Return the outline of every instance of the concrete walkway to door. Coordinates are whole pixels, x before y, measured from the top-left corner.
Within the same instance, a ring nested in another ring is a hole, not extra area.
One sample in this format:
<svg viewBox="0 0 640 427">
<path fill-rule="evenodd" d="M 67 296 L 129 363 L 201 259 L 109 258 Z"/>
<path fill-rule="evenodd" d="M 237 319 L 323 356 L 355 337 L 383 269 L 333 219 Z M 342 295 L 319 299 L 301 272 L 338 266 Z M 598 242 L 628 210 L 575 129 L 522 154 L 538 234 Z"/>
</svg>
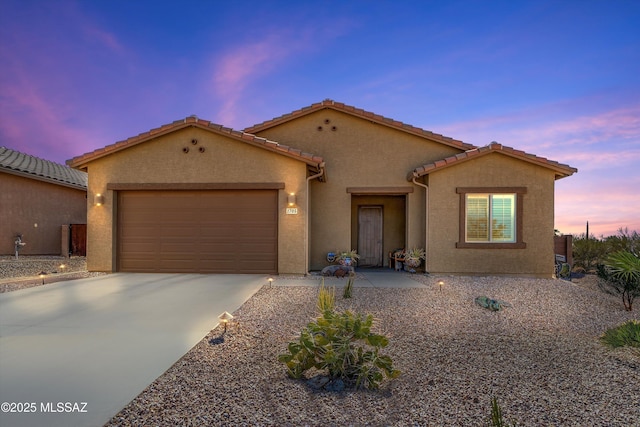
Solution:
<svg viewBox="0 0 640 427">
<path fill-rule="evenodd" d="M 251 275 L 139 274 L 118 273 L 94 278 L 75 280 L 0 294 L 0 402 L 2 406 L 0 426 L 101 426 L 113 416 L 204 337 L 218 322 L 217 316 L 224 311 L 234 312 L 266 282 L 266 276 Z"/>
<path fill-rule="evenodd" d="M 425 288 L 424 284 L 411 278 L 415 276 L 402 272 L 398 272 L 388 269 L 369 269 L 361 268 L 357 270 L 357 278 L 354 283 L 355 287 L 394 288 Z M 293 278 L 276 278 L 272 285 L 276 286 L 319 286 L 323 277 L 315 275 L 299 279 Z M 334 286 L 341 287 L 346 284 L 346 278 L 325 277 L 325 286 Z"/>
</svg>

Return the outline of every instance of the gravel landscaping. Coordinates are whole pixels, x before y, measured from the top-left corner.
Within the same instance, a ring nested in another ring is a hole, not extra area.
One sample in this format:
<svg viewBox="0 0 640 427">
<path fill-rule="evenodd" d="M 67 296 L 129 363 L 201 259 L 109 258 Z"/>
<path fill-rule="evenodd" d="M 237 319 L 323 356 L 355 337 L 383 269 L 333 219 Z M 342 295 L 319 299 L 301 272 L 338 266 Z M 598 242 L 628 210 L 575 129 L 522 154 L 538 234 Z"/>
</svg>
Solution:
<svg viewBox="0 0 640 427">
<path fill-rule="evenodd" d="M 521 426 L 640 426 L 640 354 L 637 349 L 609 350 L 597 340 L 606 329 L 638 317 L 638 310 L 624 312 L 621 299 L 601 293 L 590 276 L 574 283 L 558 280 L 482 277 L 433 277 L 414 275 L 425 287 L 408 289 L 355 288 L 353 299 L 343 300 L 338 290 L 336 298 L 337 308 L 372 314 L 377 318 L 376 330 L 387 335 L 391 342 L 383 353 L 390 355 L 402 375 L 393 381 L 385 381 L 379 391 L 315 391 L 303 381 L 289 379 L 277 357 L 315 315 L 317 288 L 276 286 L 263 288 L 234 313 L 238 322 L 225 334 L 217 327 L 110 421 L 109 426 L 172 425 L 281 426 L 474 426 L 487 425 L 493 396 L 499 400 L 505 419 Z M 494 313 L 474 303 L 476 296 L 487 296 L 510 303 L 510 307 Z M 446 280 L 442 292 L 437 285 L 438 279 Z"/>
<path fill-rule="evenodd" d="M 59 256 L 19 256 L 17 261 L 14 256 L 0 256 L 0 293 L 38 286 L 42 286 L 43 280 L 38 276 L 42 272 L 47 273 L 44 279 L 45 285 L 61 281 L 94 276 L 105 274 L 106 273 L 89 273 L 86 269 L 86 257 L 76 257 L 66 258 Z M 63 268 L 59 267 L 62 265 L 66 266 Z"/>
</svg>

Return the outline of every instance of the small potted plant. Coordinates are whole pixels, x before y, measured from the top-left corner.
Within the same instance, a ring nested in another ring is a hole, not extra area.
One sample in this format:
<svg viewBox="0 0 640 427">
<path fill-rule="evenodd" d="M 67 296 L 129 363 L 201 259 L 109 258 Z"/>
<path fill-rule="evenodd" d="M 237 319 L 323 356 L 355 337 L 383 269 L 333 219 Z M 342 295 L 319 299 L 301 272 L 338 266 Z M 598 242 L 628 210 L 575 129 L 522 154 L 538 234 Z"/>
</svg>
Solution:
<svg viewBox="0 0 640 427">
<path fill-rule="evenodd" d="M 341 251 L 337 259 L 337 262 L 342 265 L 347 266 L 351 266 L 354 264 L 356 264 L 360 257 L 360 256 L 355 249 L 353 249 L 349 251 Z"/>
<path fill-rule="evenodd" d="M 419 267 L 422 261 L 426 259 L 425 249 L 421 248 L 414 248 L 407 251 L 406 253 L 404 262 L 408 267 L 415 268 Z"/>
</svg>

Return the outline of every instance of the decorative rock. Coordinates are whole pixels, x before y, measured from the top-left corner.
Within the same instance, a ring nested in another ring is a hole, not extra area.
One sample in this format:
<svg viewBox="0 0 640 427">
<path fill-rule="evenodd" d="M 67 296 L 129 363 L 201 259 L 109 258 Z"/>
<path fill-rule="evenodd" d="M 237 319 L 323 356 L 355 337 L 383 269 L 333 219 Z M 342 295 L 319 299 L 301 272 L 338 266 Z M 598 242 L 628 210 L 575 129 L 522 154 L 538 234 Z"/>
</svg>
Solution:
<svg viewBox="0 0 640 427">
<path fill-rule="evenodd" d="M 314 390 L 319 390 L 323 388 L 330 380 L 330 378 L 324 375 L 316 375 L 305 382 Z"/>
<path fill-rule="evenodd" d="M 323 276 L 330 276 L 343 277 L 351 271 L 352 271 L 352 268 L 350 267 L 345 266 L 341 265 L 331 265 L 322 269 L 321 274 Z"/>
<path fill-rule="evenodd" d="M 335 392 L 340 392 L 344 390 L 345 389 L 345 385 L 343 381 L 339 378 L 338 378 L 334 380 L 325 385 L 324 388 L 326 391 Z"/>
</svg>

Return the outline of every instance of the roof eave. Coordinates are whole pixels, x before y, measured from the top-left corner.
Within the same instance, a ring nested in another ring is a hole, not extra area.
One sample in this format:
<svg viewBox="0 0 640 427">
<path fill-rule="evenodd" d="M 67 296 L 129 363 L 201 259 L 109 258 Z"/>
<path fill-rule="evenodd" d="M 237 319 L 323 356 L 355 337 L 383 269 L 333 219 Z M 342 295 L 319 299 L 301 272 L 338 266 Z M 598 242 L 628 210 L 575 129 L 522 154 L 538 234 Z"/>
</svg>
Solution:
<svg viewBox="0 0 640 427">
<path fill-rule="evenodd" d="M 544 161 L 535 156 L 527 155 L 518 155 L 496 146 L 482 147 L 478 149 L 470 150 L 457 156 L 450 157 L 416 168 L 406 176 L 409 181 L 449 167 L 461 164 L 484 156 L 493 153 L 501 154 L 509 157 L 552 170 L 555 172 L 555 180 L 561 179 L 572 175 L 579 170 L 575 168 L 544 159 Z M 513 151 L 518 150 L 509 149 Z"/>
<path fill-rule="evenodd" d="M 321 157 L 287 146 L 244 132 L 238 131 L 195 118 L 191 117 L 183 120 L 174 122 L 116 143 L 71 159 L 66 162 L 72 168 L 83 170 L 87 170 L 89 163 L 104 157 L 165 135 L 190 127 L 195 127 L 219 134 L 268 151 L 303 162 L 320 170 L 320 166 L 324 161 Z"/>
<path fill-rule="evenodd" d="M 477 148 L 476 146 L 422 129 L 414 126 L 354 107 L 330 100 L 326 100 L 312 105 L 244 129 L 245 132 L 255 134 L 316 112 L 325 109 L 330 109 L 344 113 L 365 120 L 426 139 L 446 145 L 463 151 Z"/>
<path fill-rule="evenodd" d="M 48 183 L 70 188 L 83 191 L 87 191 L 87 187 L 82 185 L 58 180 L 51 178 L 31 173 L 13 169 L 7 168 L 0 168 L 0 172 L 6 173 L 31 179 Z"/>
</svg>

